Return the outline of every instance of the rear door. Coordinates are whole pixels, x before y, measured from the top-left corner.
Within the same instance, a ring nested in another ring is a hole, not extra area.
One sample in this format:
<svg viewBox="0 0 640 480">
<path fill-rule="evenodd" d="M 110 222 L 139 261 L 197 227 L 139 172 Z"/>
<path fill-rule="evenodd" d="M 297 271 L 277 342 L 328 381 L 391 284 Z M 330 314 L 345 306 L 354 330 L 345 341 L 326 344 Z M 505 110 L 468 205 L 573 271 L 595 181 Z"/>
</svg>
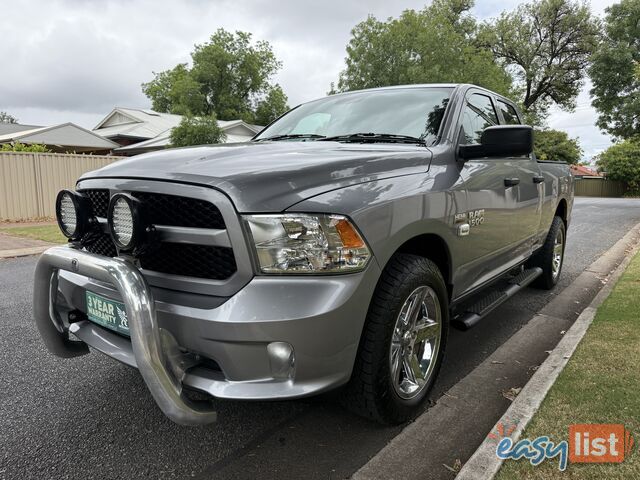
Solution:
<svg viewBox="0 0 640 480">
<path fill-rule="evenodd" d="M 515 172 L 514 177 L 519 183 L 515 186 L 516 196 L 516 213 L 512 231 L 514 246 L 514 255 L 520 259 L 525 259 L 531 254 L 537 239 L 540 226 L 545 187 L 544 178 L 534 155 L 518 156 L 507 158 Z M 515 124 L 522 124 L 521 118 L 515 106 L 506 100 L 498 98 L 496 103 L 502 124 L 510 125 Z"/>
<path fill-rule="evenodd" d="M 516 224 L 517 198 L 517 185 L 509 184 L 515 175 L 512 158 L 494 158 L 468 159 L 462 166 L 461 174 L 467 191 L 468 211 L 458 213 L 466 216 L 466 220 L 470 225 L 465 258 L 470 261 L 465 267 L 462 292 L 472 289 L 501 273 L 514 264 L 513 230 Z M 494 99 L 488 92 L 471 89 L 467 94 L 459 122 L 460 126 L 458 144 L 479 144 L 482 131 L 489 126 L 500 124 Z"/>
</svg>

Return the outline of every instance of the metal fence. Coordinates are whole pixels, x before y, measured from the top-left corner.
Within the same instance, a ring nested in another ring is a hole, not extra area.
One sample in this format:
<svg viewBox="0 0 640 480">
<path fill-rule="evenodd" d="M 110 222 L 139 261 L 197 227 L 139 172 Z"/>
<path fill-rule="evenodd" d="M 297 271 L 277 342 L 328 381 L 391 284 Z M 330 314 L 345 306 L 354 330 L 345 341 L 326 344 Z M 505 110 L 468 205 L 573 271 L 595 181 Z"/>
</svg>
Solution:
<svg viewBox="0 0 640 480">
<path fill-rule="evenodd" d="M 0 220 L 20 220 L 55 216 L 55 198 L 58 191 L 64 188 L 73 188 L 76 181 L 83 173 L 97 169 L 123 158 L 124 157 L 69 154 L 46 153 L 0 152 Z M 625 183 L 601 178 L 580 178 L 575 181 L 575 196 L 622 197 L 627 188 Z"/>
<path fill-rule="evenodd" d="M 577 178 L 575 184 L 575 195 L 578 196 L 603 197 L 622 197 L 628 188 L 624 182 L 611 180 L 602 178 Z"/>
<path fill-rule="evenodd" d="M 68 154 L 44 153 L 0 152 L 0 220 L 20 220 L 55 216 L 55 198 L 58 191 L 64 188 L 73 188 L 78 177 L 86 172 L 97 169 L 118 160 L 123 157 Z"/>
</svg>

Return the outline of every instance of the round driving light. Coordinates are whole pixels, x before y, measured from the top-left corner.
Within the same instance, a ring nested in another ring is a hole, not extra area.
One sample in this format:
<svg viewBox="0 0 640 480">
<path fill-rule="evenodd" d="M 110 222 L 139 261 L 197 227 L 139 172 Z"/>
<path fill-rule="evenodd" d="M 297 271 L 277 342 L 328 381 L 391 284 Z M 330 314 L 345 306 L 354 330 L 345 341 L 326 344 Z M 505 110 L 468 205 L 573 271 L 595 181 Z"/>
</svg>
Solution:
<svg viewBox="0 0 640 480">
<path fill-rule="evenodd" d="M 113 232 L 117 242 L 121 246 L 125 247 L 130 245 L 133 237 L 133 212 L 127 201 L 121 197 L 114 202 L 113 215 Z"/>
<path fill-rule="evenodd" d="M 87 198 L 80 194 L 69 190 L 63 190 L 58 193 L 56 200 L 56 216 L 59 228 L 66 237 L 75 240 L 80 239 L 87 229 L 91 215 L 91 208 Z"/>
<path fill-rule="evenodd" d="M 140 243 L 142 234 L 144 230 L 144 226 L 140 218 L 138 200 L 128 195 L 122 194 L 117 194 L 113 196 L 109 205 L 108 220 L 112 239 L 118 248 L 125 251 L 131 250 Z"/>
</svg>

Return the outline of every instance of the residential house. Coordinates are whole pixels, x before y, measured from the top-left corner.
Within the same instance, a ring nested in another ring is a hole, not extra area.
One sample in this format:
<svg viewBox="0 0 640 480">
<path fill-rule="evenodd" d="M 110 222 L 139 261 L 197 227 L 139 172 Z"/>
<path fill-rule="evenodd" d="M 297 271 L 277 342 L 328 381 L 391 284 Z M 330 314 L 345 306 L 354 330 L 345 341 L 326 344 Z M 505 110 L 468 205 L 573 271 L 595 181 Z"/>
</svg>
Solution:
<svg viewBox="0 0 640 480">
<path fill-rule="evenodd" d="M 0 144 L 12 143 L 35 144 L 42 144 L 52 151 L 62 153 L 82 153 L 107 154 L 120 145 L 95 133 L 72 123 L 67 123 L 51 126 L 41 126 L 5 123 L 0 123 Z"/>
<path fill-rule="evenodd" d="M 570 170 L 572 175 L 577 178 L 601 178 L 605 175 L 590 167 L 581 165 L 570 165 Z"/>
<path fill-rule="evenodd" d="M 122 108 L 118 107 L 113 110 L 94 128 L 93 132 L 118 143 L 119 147 L 114 149 L 114 154 L 127 155 L 132 155 L 166 148 L 170 146 L 170 131 L 179 124 L 183 117 L 179 115 L 156 112 L 152 110 L 143 109 Z M 226 136 L 225 143 L 248 141 L 264 127 L 249 124 L 241 120 L 217 121 Z"/>
</svg>

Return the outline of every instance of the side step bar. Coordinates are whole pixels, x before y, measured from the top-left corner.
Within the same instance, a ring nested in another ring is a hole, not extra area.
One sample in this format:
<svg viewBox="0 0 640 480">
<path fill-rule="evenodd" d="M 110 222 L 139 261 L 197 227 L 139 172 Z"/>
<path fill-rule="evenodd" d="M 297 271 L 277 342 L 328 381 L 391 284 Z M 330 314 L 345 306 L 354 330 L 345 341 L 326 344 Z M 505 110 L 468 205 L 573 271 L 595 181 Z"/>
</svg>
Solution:
<svg viewBox="0 0 640 480">
<path fill-rule="evenodd" d="M 464 312 L 452 321 L 452 326 L 456 327 L 462 330 L 468 330 L 474 326 L 487 315 L 496 308 L 523 288 L 527 286 L 542 274 L 542 269 L 538 267 L 524 270 L 513 278 L 509 279 L 507 285 L 501 290 L 490 290 L 487 295 L 466 308 Z"/>
</svg>

